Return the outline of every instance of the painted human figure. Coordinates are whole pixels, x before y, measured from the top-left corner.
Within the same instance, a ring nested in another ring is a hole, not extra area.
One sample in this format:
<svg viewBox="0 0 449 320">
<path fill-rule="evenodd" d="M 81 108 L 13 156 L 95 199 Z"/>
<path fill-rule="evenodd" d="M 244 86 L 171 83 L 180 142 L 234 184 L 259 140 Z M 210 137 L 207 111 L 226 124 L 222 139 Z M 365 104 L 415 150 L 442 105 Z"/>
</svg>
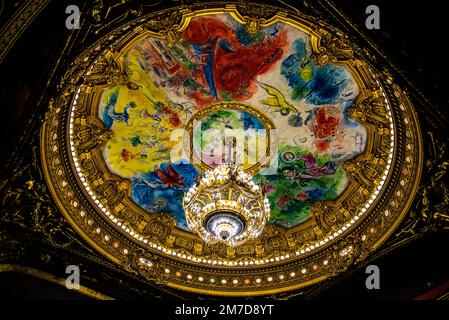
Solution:
<svg viewBox="0 0 449 320">
<path fill-rule="evenodd" d="M 329 161 L 325 163 L 321 166 L 317 166 L 315 157 L 311 154 L 307 154 L 297 159 L 304 161 L 304 168 L 301 168 L 298 173 L 298 168 L 294 166 L 287 166 L 282 169 L 283 174 L 289 179 L 293 180 L 300 179 L 315 179 L 320 177 L 324 175 L 333 175 L 336 171 L 336 165 L 334 161 Z"/>
</svg>

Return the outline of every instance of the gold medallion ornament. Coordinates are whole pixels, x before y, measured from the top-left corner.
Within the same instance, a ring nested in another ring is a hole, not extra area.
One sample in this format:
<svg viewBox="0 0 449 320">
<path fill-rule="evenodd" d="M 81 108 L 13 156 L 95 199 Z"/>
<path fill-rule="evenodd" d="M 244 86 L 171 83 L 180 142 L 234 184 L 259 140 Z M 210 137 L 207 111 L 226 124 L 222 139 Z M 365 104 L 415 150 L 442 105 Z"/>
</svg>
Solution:
<svg viewBox="0 0 449 320">
<path fill-rule="evenodd" d="M 405 216 L 417 192 L 422 166 L 422 139 L 416 113 L 407 95 L 387 70 L 380 70 L 373 65 L 368 51 L 353 44 L 343 32 L 336 30 L 317 18 L 270 6 L 242 3 L 237 5 L 201 4 L 155 12 L 125 24 L 105 35 L 73 61 L 59 85 L 60 91 L 52 99 L 41 133 L 41 153 L 47 181 L 54 199 L 70 224 L 94 248 L 127 271 L 149 281 L 183 290 L 212 295 L 242 296 L 271 295 L 301 288 L 329 279 L 364 261 L 385 242 Z"/>
</svg>

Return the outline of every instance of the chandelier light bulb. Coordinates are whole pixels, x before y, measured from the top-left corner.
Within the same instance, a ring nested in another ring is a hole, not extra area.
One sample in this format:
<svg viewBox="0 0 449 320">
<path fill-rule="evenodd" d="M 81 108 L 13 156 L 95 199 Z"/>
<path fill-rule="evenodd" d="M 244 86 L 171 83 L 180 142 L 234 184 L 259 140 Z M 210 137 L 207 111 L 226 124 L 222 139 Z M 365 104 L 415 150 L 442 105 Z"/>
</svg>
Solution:
<svg viewBox="0 0 449 320">
<path fill-rule="evenodd" d="M 188 190 L 183 199 L 183 205 L 188 226 L 191 230 L 199 235 L 205 242 L 212 243 L 222 242 L 230 246 L 238 246 L 249 240 L 257 238 L 261 234 L 266 222 L 269 218 L 270 204 L 259 186 L 253 181 L 251 176 L 243 171 L 240 167 L 233 164 L 222 164 L 214 169 L 207 171 L 197 183 Z"/>
</svg>

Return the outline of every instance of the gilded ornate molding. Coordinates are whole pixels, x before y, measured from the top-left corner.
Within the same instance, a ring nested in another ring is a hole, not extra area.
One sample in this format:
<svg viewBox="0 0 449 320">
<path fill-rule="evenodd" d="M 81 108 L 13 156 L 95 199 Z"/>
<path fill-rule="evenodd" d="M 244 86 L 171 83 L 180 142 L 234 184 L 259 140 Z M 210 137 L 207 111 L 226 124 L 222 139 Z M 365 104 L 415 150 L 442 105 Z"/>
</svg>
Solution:
<svg viewBox="0 0 449 320">
<path fill-rule="evenodd" d="M 2 62 L 5 57 L 16 41 L 27 27 L 35 18 L 46 6 L 51 0 L 29 0 L 20 7 L 18 11 L 14 14 L 6 24 L 0 31 L 0 62 Z"/>
<path fill-rule="evenodd" d="M 219 295 L 241 295 L 272 294 L 308 286 L 344 272 L 349 266 L 361 262 L 387 239 L 405 215 L 417 190 L 422 162 L 422 140 L 417 118 L 412 106 L 405 93 L 394 83 L 394 79 L 374 69 L 364 62 L 344 36 L 321 24 L 315 26 L 313 18 L 299 17 L 287 12 L 278 12 L 271 7 L 243 6 L 218 6 L 207 9 L 171 10 L 162 15 L 148 16 L 139 23 L 112 33 L 108 37 L 113 43 L 100 41 L 77 59 L 60 84 L 61 95 L 55 97 L 42 130 L 42 154 L 46 177 L 59 208 L 77 231 L 100 252 L 129 271 L 153 281 L 184 290 Z M 200 14 L 217 14 L 225 12 L 231 14 L 251 34 L 263 27 L 278 22 L 289 24 L 311 35 L 317 65 L 331 63 L 348 67 L 362 89 L 350 111 L 350 117 L 359 121 L 368 129 L 369 137 L 366 153 L 344 163 L 351 184 L 337 200 L 315 203 L 311 221 L 306 226 L 286 230 L 273 226 L 267 227 L 260 239 L 236 248 L 230 248 L 223 245 L 207 245 L 196 236 L 176 228 L 170 216 L 144 214 L 129 198 L 129 183 L 124 179 L 110 173 L 102 159 L 101 146 L 110 139 L 110 132 L 95 116 L 102 89 L 115 84 L 122 84 L 133 90 L 140 89 L 124 71 L 122 55 L 135 42 L 149 35 L 157 39 L 165 39 L 169 45 L 174 44 L 193 16 Z M 226 262 L 226 267 L 215 267 L 214 260 Z M 73 146 L 67 139 L 73 130 Z M 89 190 L 82 187 L 84 182 L 89 183 Z M 260 260 L 263 266 L 251 267 Z M 83 178 L 75 173 L 84 171 Z"/>
</svg>

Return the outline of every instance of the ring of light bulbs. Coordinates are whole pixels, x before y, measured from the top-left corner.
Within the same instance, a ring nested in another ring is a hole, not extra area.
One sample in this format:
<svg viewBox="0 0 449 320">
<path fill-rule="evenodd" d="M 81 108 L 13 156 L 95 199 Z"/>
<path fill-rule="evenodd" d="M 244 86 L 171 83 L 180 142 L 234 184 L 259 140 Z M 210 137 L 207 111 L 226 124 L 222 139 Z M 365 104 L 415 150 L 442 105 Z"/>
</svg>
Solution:
<svg viewBox="0 0 449 320">
<path fill-rule="evenodd" d="M 382 93 L 386 107 L 388 116 L 390 132 L 390 150 L 385 170 L 379 182 L 371 196 L 357 214 L 353 216 L 351 220 L 338 230 L 329 234 L 319 241 L 318 240 L 290 254 L 282 255 L 271 258 L 261 259 L 250 259 L 243 261 L 236 261 L 224 259 L 206 259 L 183 253 L 153 242 L 149 240 L 111 214 L 107 208 L 101 203 L 92 190 L 81 169 L 75 149 L 74 144 L 74 125 L 75 109 L 78 103 L 79 95 L 83 85 L 80 85 L 77 90 L 71 106 L 69 120 L 69 147 L 76 172 L 85 190 L 99 210 L 114 224 L 140 243 L 147 245 L 151 248 L 160 252 L 183 260 L 210 265 L 229 266 L 237 266 L 260 265 L 269 264 L 296 258 L 309 253 L 325 245 L 345 232 L 353 225 L 369 210 L 384 186 L 392 166 L 394 149 L 395 135 L 392 112 L 384 90 L 378 79 L 375 79 Z M 89 68 L 86 72 L 86 76 L 90 74 L 93 68 L 98 61 L 98 58 Z"/>
</svg>

